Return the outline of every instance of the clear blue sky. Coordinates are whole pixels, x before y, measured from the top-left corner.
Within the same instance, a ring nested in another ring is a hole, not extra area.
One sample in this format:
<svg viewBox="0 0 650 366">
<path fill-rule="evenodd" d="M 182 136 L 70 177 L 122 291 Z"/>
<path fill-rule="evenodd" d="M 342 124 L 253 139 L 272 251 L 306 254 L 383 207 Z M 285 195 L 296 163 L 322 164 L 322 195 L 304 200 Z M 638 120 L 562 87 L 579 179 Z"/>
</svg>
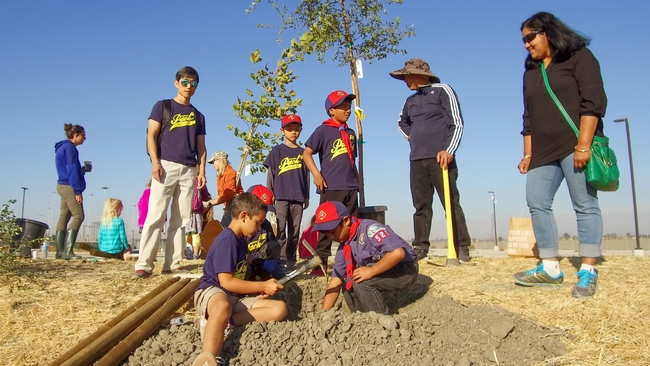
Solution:
<svg viewBox="0 0 650 366">
<path fill-rule="evenodd" d="M 1 125 L 0 202 L 17 199 L 14 209 L 20 216 L 22 187 L 27 187 L 24 217 L 50 223 L 50 207 L 54 206 L 54 222 L 58 216 L 59 197 L 54 195 L 56 179 L 53 144 L 64 138 L 63 122 L 84 125 L 89 139 L 79 148 L 81 160 L 92 160 L 95 169 L 86 176 L 86 224 L 99 219 L 104 194 L 122 199 L 126 207 L 123 217 L 130 226 L 133 210 L 151 171 L 144 145 L 147 116 L 156 100 L 175 96 L 174 74 L 181 66 L 190 65 L 199 70 L 201 82 L 192 102 L 207 116 L 207 151 L 226 150 L 236 167 L 242 142 L 225 128 L 229 124 L 245 127 L 230 109 L 237 97 L 246 98 L 245 88 L 256 88 L 248 75 L 253 70 L 248 54 L 260 47 L 264 60 L 274 65 L 283 44 L 277 45 L 275 30 L 256 28 L 257 23 L 278 23 L 278 17 L 266 5 L 246 16 L 247 2 L 231 1 L 22 1 L 0 1 L 0 62 L 8 85 L 0 89 Z M 492 205 L 488 191 L 496 191 L 499 236 L 506 237 L 509 217 L 525 213 L 525 177 L 515 169 L 522 155 L 521 127 L 523 61 L 526 55 L 519 29 L 521 22 L 537 11 L 549 11 L 593 39 L 591 49 L 600 61 L 609 103 L 604 127 L 618 156 L 622 175 L 620 191 L 600 194 L 606 234 L 634 232 L 625 126 L 611 122 L 617 118 L 630 118 L 641 233 L 649 233 L 650 210 L 649 167 L 645 159 L 650 153 L 644 138 L 650 135 L 645 109 L 649 100 L 650 74 L 648 70 L 650 30 L 645 25 L 650 8 L 647 1 L 502 1 L 498 2 L 406 0 L 404 5 L 388 8 L 388 14 L 416 27 L 417 36 L 401 43 L 409 55 L 395 55 L 371 65 L 364 63 L 364 78 L 360 80 L 361 105 L 364 110 L 366 204 L 388 206 L 387 223 L 407 239 L 412 237 L 412 207 L 409 188 L 408 144 L 397 131 L 396 122 L 404 101 L 410 92 L 403 83 L 389 77 L 388 72 L 402 67 L 405 60 L 412 57 L 426 58 L 435 73 L 457 91 L 466 127 L 457 158 L 460 167 L 459 188 L 472 238 L 490 238 Z M 335 89 L 352 90 L 348 70 L 331 62 L 321 65 L 313 58 L 292 68 L 300 78 L 293 86 L 305 103 L 298 111 L 305 123 L 302 141 L 325 119 L 324 97 Z M 566 189 L 562 186 L 554 204 L 560 232 L 576 233 L 575 220 Z M 436 198 L 432 238 L 446 237 L 443 209 Z M 244 187 L 264 182 L 264 174 L 242 178 Z M 305 221 L 313 214 L 318 198 L 314 191 Z M 216 192 L 213 168 L 208 167 L 209 188 Z"/>
</svg>

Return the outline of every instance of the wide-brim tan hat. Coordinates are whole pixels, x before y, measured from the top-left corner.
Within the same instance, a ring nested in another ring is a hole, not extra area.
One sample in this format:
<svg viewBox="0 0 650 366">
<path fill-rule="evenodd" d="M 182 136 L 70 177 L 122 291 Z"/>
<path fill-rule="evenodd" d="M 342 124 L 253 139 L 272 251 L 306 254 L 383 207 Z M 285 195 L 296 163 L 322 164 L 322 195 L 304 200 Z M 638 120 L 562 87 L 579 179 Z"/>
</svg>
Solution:
<svg viewBox="0 0 650 366">
<path fill-rule="evenodd" d="M 414 58 L 405 62 L 404 68 L 394 71 L 389 73 L 391 77 L 400 80 L 404 80 L 405 76 L 411 74 L 428 76 L 431 82 L 438 83 L 440 82 L 440 78 L 433 74 L 430 70 L 429 64 L 425 60 L 418 58 Z"/>
</svg>

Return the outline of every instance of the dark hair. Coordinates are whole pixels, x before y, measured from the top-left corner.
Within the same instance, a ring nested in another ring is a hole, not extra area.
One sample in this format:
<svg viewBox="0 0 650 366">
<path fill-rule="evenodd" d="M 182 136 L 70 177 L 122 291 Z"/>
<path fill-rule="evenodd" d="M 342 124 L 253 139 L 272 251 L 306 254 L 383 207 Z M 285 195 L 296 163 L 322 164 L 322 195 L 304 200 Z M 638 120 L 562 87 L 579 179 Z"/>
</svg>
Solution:
<svg viewBox="0 0 650 366">
<path fill-rule="evenodd" d="M 547 37 L 552 58 L 555 62 L 563 62 L 572 56 L 574 52 L 589 45 L 590 39 L 574 30 L 569 27 L 551 13 L 545 12 L 540 12 L 535 14 L 522 23 L 520 31 L 526 28 L 536 31 L 545 33 Z M 527 70 L 538 68 L 542 60 L 534 60 L 529 54 L 525 62 L 525 66 Z"/>
<path fill-rule="evenodd" d="M 194 79 L 198 84 L 199 80 L 199 76 L 197 71 L 193 68 L 189 66 L 185 66 L 183 67 L 177 71 L 176 76 L 176 81 L 179 81 L 182 77 L 186 77 Z"/>
<path fill-rule="evenodd" d="M 68 139 L 73 139 L 74 135 L 84 133 L 85 131 L 83 127 L 79 125 L 75 125 L 66 123 L 64 125 L 64 130 Z"/>
<path fill-rule="evenodd" d="M 233 218 L 237 218 L 242 212 L 247 212 L 249 216 L 253 216 L 258 214 L 262 212 L 266 214 L 268 207 L 263 201 L 253 194 L 247 192 L 238 195 L 228 203 L 228 206 L 231 210 L 231 214 Z"/>
</svg>

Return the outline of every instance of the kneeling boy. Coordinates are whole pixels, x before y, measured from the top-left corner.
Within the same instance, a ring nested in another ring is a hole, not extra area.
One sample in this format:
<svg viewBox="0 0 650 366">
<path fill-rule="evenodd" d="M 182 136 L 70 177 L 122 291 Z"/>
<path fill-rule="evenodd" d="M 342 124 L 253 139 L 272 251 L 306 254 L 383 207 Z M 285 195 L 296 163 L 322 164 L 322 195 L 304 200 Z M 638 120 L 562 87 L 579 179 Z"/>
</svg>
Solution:
<svg viewBox="0 0 650 366">
<path fill-rule="evenodd" d="M 385 292 L 405 289 L 415 282 L 418 274 L 417 255 L 409 244 L 396 234 L 391 228 L 373 220 L 361 219 L 350 215 L 345 205 L 335 201 L 329 201 L 320 205 L 316 210 L 314 230 L 321 232 L 330 239 L 341 243 L 336 253 L 332 274 L 322 305 L 323 310 L 328 310 L 333 307 L 341 290 L 348 306 L 352 312 L 358 311 L 365 312 L 372 311 L 386 315 L 389 311 L 384 295 Z"/>
<path fill-rule="evenodd" d="M 232 217 L 232 221 L 224 231 L 219 234 L 210 248 L 203 268 L 204 272 L 194 297 L 197 314 L 200 318 L 200 328 L 202 343 L 202 352 L 194 361 L 193 366 L 210 366 L 217 365 L 216 356 L 220 353 L 224 339 L 224 330 L 228 327 L 240 326 L 253 321 L 280 321 L 287 317 L 287 306 L 283 301 L 265 299 L 283 287 L 274 278 L 264 282 L 255 282 L 243 280 L 247 270 L 247 243 L 246 238 L 254 235 L 260 228 L 265 219 L 267 207 L 259 198 L 249 193 L 243 193 L 233 199 L 229 205 Z M 254 293 L 258 297 L 243 297 Z"/>
</svg>

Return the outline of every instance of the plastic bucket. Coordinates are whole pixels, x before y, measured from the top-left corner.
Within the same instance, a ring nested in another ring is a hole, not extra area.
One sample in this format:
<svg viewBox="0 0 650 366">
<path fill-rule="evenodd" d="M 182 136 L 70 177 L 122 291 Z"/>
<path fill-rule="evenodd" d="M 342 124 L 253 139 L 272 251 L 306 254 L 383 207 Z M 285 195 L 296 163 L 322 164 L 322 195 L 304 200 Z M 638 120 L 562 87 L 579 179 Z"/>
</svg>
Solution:
<svg viewBox="0 0 650 366">
<path fill-rule="evenodd" d="M 27 219 L 16 219 L 16 223 L 22 230 L 20 233 L 14 236 L 14 241 L 19 241 L 24 239 L 29 240 L 42 239 L 49 227 L 46 223 L 40 222 L 35 220 Z M 40 248 L 40 242 L 33 244 L 34 248 Z"/>
<path fill-rule="evenodd" d="M 359 217 L 363 219 L 368 219 L 373 220 L 385 225 L 386 224 L 385 219 L 385 211 L 388 211 L 387 206 L 368 206 L 364 207 L 359 207 Z"/>
</svg>

